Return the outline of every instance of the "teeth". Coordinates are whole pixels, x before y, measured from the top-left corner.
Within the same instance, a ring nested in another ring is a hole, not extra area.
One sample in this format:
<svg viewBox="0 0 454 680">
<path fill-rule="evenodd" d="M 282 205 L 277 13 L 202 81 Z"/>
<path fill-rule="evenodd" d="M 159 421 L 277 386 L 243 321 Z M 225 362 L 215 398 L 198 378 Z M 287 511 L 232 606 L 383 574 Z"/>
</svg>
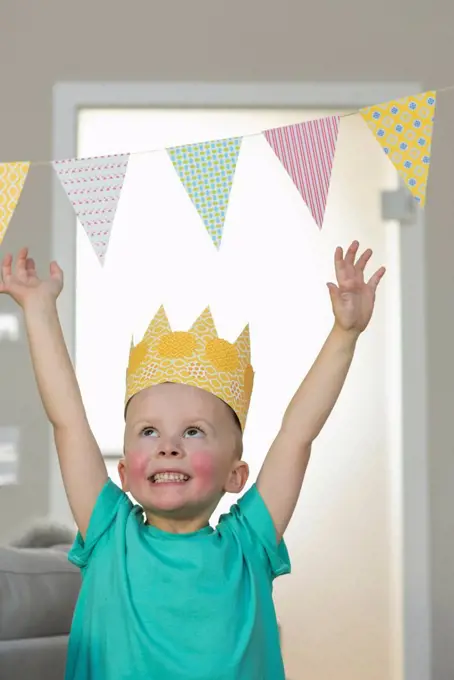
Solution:
<svg viewBox="0 0 454 680">
<path fill-rule="evenodd" d="M 183 482 L 188 481 L 189 477 L 183 474 L 179 473 L 172 473 L 158 473 L 152 476 L 152 481 L 155 483 L 178 482 Z"/>
</svg>

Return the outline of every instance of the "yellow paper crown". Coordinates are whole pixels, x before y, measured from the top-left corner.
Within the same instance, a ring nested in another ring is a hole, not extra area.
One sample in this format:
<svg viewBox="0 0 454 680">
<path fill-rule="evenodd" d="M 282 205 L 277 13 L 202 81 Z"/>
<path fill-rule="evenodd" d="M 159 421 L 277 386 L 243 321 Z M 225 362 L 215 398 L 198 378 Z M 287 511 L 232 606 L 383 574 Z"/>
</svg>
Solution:
<svg viewBox="0 0 454 680">
<path fill-rule="evenodd" d="M 254 373 L 250 361 L 250 337 L 248 324 L 233 344 L 219 337 L 209 308 L 205 309 L 188 332 L 171 330 L 169 322 L 162 305 L 151 322 L 142 340 L 136 345 L 131 345 L 127 374 L 125 404 L 136 394 L 142 390 L 161 383 L 170 382 L 186 384 L 206 390 L 227 403 L 237 415 L 243 430 L 245 425 L 253 387 Z"/>
</svg>

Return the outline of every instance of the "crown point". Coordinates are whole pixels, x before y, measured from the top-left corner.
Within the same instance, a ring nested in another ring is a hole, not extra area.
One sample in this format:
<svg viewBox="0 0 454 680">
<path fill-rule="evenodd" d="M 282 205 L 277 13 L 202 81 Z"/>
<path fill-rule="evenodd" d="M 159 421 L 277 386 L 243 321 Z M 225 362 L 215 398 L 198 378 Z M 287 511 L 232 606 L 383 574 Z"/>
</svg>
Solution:
<svg viewBox="0 0 454 680">
<path fill-rule="evenodd" d="M 163 305 L 161 305 L 158 310 L 154 317 L 150 323 L 146 332 L 142 340 L 148 343 L 158 338 L 167 333 L 170 333 L 171 331 L 170 325 Z"/>
<path fill-rule="evenodd" d="M 239 352 L 241 356 L 246 357 L 250 362 L 250 329 L 249 324 L 247 324 L 235 342 L 235 346 L 237 347 Z"/>
<path fill-rule="evenodd" d="M 194 323 L 190 330 L 200 336 L 218 337 L 217 331 L 214 322 L 211 312 L 210 308 L 208 305 Z"/>
</svg>

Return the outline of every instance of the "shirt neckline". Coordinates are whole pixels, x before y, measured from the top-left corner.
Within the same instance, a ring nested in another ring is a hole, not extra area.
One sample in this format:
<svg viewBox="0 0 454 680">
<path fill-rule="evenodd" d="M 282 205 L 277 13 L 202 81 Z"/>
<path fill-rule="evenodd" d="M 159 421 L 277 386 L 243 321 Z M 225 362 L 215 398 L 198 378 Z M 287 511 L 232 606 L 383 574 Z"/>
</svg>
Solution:
<svg viewBox="0 0 454 680">
<path fill-rule="evenodd" d="M 140 513 L 141 525 L 144 531 L 154 536 L 171 540 L 184 539 L 213 534 L 214 530 L 212 526 L 208 525 L 192 532 L 180 533 L 176 533 L 170 532 L 160 529 L 154 525 L 148 524 L 146 522 L 143 509 L 139 505 Z"/>
</svg>

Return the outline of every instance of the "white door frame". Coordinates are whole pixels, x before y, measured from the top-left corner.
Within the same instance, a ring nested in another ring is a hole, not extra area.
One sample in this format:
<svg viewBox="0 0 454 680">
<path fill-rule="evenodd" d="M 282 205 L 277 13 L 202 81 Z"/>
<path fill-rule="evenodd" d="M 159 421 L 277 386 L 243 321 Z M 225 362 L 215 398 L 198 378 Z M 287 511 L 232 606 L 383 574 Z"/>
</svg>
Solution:
<svg viewBox="0 0 454 680">
<path fill-rule="evenodd" d="M 431 644 L 430 635 L 431 607 L 430 594 L 427 447 L 427 392 L 426 371 L 424 223 L 422 212 L 418 211 L 417 223 L 400 229 L 402 336 L 403 342 L 411 351 L 402 352 L 402 489 L 403 498 L 402 519 L 402 552 L 399 565 L 403 595 L 403 660 L 405 680 L 431 680 Z M 74 158 L 77 154 L 77 112 L 83 108 L 118 107 L 231 107 L 308 108 L 341 110 L 357 108 L 422 92 L 421 83 L 413 82 L 341 83 L 277 82 L 210 83 L 188 82 L 72 82 L 55 84 L 53 94 L 53 159 Z M 61 320 L 70 355 L 74 357 L 75 331 L 75 309 L 76 222 L 74 213 L 55 176 L 53 187 L 52 258 L 57 260 L 65 272 L 65 288 L 60 309 Z M 68 512 L 53 441 L 51 437 L 50 513 L 60 518 Z"/>
</svg>

